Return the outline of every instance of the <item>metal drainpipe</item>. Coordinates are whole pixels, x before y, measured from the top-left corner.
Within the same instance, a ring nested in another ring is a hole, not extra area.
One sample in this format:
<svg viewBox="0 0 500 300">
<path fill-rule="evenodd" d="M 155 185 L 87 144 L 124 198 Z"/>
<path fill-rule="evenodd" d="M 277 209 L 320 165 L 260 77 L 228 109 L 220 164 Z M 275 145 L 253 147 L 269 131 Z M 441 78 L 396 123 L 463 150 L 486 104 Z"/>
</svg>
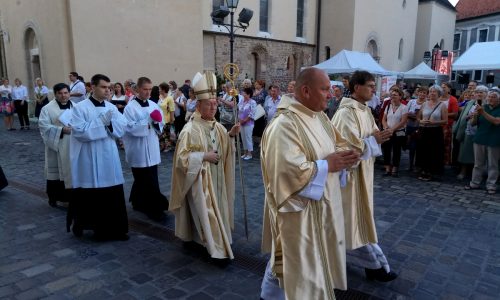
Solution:
<svg viewBox="0 0 500 300">
<path fill-rule="evenodd" d="M 316 41 L 316 64 L 320 63 L 319 62 L 320 44 L 320 40 L 321 22 L 321 8 L 322 0 L 318 0 L 317 11 L 317 22 Z"/>
</svg>

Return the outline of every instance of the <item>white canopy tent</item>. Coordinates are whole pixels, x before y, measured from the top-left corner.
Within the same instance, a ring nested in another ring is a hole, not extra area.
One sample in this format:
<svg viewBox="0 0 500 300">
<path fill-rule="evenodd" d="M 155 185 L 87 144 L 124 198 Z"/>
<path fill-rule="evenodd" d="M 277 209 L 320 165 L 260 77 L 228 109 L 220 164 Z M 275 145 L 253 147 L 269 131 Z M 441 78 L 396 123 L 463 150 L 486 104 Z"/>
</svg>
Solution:
<svg viewBox="0 0 500 300">
<path fill-rule="evenodd" d="M 455 61 L 452 65 L 452 70 L 457 71 L 480 70 L 495 70 L 500 69 L 500 41 L 493 42 L 476 42 Z"/>
<path fill-rule="evenodd" d="M 421 62 L 421 63 L 409 71 L 400 73 L 403 78 L 406 79 L 426 79 L 433 80 L 437 79 L 438 73 L 430 68 L 425 62 Z"/>
<path fill-rule="evenodd" d="M 386 70 L 379 65 L 372 57 L 370 54 L 361 52 L 353 51 L 346 50 L 344 49 L 329 59 L 319 64 L 312 66 L 323 70 L 329 74 L 352 73 L 356 71 L 361 70 L 367 71 L 375 75 L 393 75 L 394 73 Z"/>
</svg>

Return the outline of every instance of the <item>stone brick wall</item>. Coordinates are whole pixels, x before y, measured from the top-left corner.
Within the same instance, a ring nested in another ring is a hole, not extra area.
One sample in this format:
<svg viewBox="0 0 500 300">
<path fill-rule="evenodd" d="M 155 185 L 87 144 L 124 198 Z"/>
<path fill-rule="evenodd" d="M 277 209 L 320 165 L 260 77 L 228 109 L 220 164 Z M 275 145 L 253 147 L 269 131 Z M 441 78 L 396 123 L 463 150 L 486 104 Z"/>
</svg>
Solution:
<svg viewBox="0 0 500 300">
<path fill-rule="evenodd" d="M 312 65 L 314 54 L 314 46 L 309 44 L 304 44 L 288 42 L 257 38 L 250 38 L 236 35 L 234 43 L 234 62 L 239 66 L 240 72 L 238 79 L 238 85 L 244 78 L 250 78 L 253 82 L 257 79 L 263 79 L 266 83 L 266 88 L 271 84 L 275 84 L 279 86 L 282 91 L 286 91 L 287 84 L 297 76 L 302 66 L 307 66 Z M 213 39 L 206 39 L 214 42 L 209 45 L 204 45 L 205 52 L 215 53 L 214 64 L 213 69 L 222 74 L 225 63 L 229 63 L 230 57 L 230 44 L 228 35 L 216 34 L 205 32 L 205 35 L 210 35 Z"/>
</svg>

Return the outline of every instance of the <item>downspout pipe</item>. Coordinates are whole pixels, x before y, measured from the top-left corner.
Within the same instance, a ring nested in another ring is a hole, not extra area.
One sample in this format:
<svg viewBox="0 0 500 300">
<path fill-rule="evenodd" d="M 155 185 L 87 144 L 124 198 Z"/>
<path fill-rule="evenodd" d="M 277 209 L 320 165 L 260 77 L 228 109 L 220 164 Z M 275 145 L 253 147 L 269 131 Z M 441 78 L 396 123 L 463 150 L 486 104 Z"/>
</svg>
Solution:
<svg viewBox="0 0 500 300">
<path fill-rule="evenodd" d="M 317 7 L 317 16 L 316 35 L 316 64 L 319 64 L 320 46 L 321 26 L 321 16 L 322 0 L 318 0 Z"/>
</svg>

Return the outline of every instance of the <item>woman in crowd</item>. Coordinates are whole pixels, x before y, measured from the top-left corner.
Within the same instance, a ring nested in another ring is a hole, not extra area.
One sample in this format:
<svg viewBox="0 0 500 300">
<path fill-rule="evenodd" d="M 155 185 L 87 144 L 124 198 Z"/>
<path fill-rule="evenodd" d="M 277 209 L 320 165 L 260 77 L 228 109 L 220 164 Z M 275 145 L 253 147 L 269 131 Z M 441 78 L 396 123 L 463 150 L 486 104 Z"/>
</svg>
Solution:
<svg viewBox="0 0 500 300">
<path fill-rule="evenodd" d="M 124 82 L 125 94 L 126 98 L 125 100 L 128 104 L 128 101 L 133 99 L 135 97 L 136 93 L 135 89 L 136 85 L 133 81 L 132 79 L 129 79 Z"/>
<path fill-rule="evenodd" d="M 169 94 L 170 85 L 164 82 L 159 85 L 160 95 L 159 105 L 162 110 L 163 114 L 163 118 L 164 126 L 162 133 L 160 137 L 160 150 L 164 152 L 170 151 L 174 145 L 175 137 L 175 130 L 174 125 L 175 115 L 174 117 L 175 106 L 173 98 Z"/>
<path fill-rule="evenodd" d="M 450 82 L 444 82 L 440 85 L 443 90 L 443 94 L 440 98 L 441 102 L 446 105 L 448 112 L 448 122 L 443 126 L 444 134 L 444 144 L 445 148 L 444 153 L 444 165 L 450 165 L 452 161 L 452 127 L 454 122 L 458 115 L 458 102 L 456 98 L 450 94 L 452 86 Z"/>
<path fill-rule="evenodd" d="M 126 101 L 125 90 L 123 86 L 120 82 L 118 82 L 114 84 L 114 91 L 113 95 L 111 99 L 111 103 L 113 103 L 122 114 L 127 103 Z"/>
<path fill-rule="evenodd" d="M 196 108 L 197 99 L 193 88 L 189 88 L 188 93 L 189 99 L 187 99 L 186 104 L 186 112 L 185 121 L 188 122 L 192 114 L 195 112 Z"/>
<path fill-rule="evenodd" d="M 266 90 L 266 84 L 264 80 L 256 80 L 254 84 L 254 89 L 252 99 L 257 103 L 255 104 L 260 105 L 264 107 L 266 99 L 269 95 L 269 94 Z M 253 132 L 253 136 L 257 137 L 256 141 L 259 141 L 260 137 L 261 137 L 266 125 L 266 119 L 263 117 L 255 121 Z"/>
<path fill-rule="evenodd" d="M 175 122 L 175 132 L 178 137 L 179 134 L 182 130 L 186 122 L 185 120 L 186 112 L 186 102 L 187 100 L 181 90 L 177 88 L 175 91 L 173 99 L 174 99 L 175 109 L 174 113 L 175 117 L 174 124 Z M 172 86 L 174 86 L 173 83 Z"/>
<path fill-rule="evenodd" d="M 474 137 L 474 167 L 472 173 L 472 179 L 465 189 L 475 189 L 479 188 L 484 173 L 488 174 L 486 181 L 486 187 L 487 193 L 492 195 L 496 193 L 496 184 L 499 172 L 500 148 L 500 95 L 499 90 L 493 90 L 488 93 L 487 104 L 478 105 L 472 119 L 472 123 L 477 123 L 477 131 Z"/>
<path fill-rule="evenodd" d="M 36 85 L 34 89 L 35 97 L 36 99 L 35 116 L 37 118 L 39 117 L 42 107 L 49 103 L 48 96 L 49 90 L 44 84 L 43 80 L 40 78 L 36 78 Z"/>
<path fill-rule="evenodd" d="M 418 134 L 417 132 L 419 125 L 417 118 L 418 113 L 420 110 L 423 103 L 427 100 L 428 92 L 428 88 L 423 86 L 418 88 L 417 99 L 411 99 L 407 106 L 408 108 L 408 119 L 406 127 L 407 145 L 408 150 L 409 148 L 409 171 L 413 171 L 415 166 L 415 159 L 416 151 L 418 140 Z M 416 165 L 417 168 L 420 169 L 420 165 Z"/>
<path fill-rule="evenodd" d="M 234 103 L 233 98 L 230 94 L 231 84 L 227 82 L 227 84 L 222 85 L 222 95 L 218 98 L 219 110 L 220 123 L 229 131 L 234 126 L 235 122 L 235 117 L 233 108 L 235 104 Z"/>
<path fill-rule="evenodd" d="M 463 91 L 458 100 L 459 112 L 460 113 L 471 98 L 472 96 L 472 91 L 468 89 L 464 90 L 466 91 Z"/>
<path fill-rule="evenodd" d="M 434 179 L 443 172 L 444 162 L 444 143 L 443 126 L 448 122 L 447 107 L 439 99 L 443 94 L 441 86 L 435 85 L 429 88 L 429 100 L 422 105 L 417 117 L 419 124 L 420 139 L 417 146 L 417 161 L 421 168 L 421 174 L 418 179 L 425 181 L 429 181 Z"/>
<path fill-rule="evenodd" d="M 170 81 L 168 82 L 169 86 L 169 95 L 174 99 L 176 99 L 177 83 L 174 81 Z"/>
<path fill-rule="evenodd" d="M 398 171 L 400 163 L 401 153 L 403 144 L 406 143 L 405 128 L 407 121 L 408 109 L 406 105 L 402 104 L 401 100 L 403 96 L 403 92 L 399 89 L 393 89 L 390 96 L 391 98 L 390 102 L 387 107 L 382 122 L 383 130 L 388 130 L 392 132 L 392 135 L 390 139 L 382 144 L 382 149 L 384 158 L 385 176 L 391 176 L 398 177 Z"/>
<path fill-rule="evenodd" d="M 85 82 L 85 88 L 86 92 L 85 96 L 86 98 L 90 98 L 90 97 L 92 93 L 91 83 L 89 82 Z"/>
<path fill-rule="evenodd" d="M 241 136 L 243 147 L 245 153 L 241 156 L 245 160 L 249 160 L 253 158 L 253 146 L 252 135 L 254 127 L 254 118 L 256 106 L 256 102 L 251 98 L 253 94 L 253 90 L 248 87 L 243 89 L 242 93 L 243 99 L 240 100 L 238 104 L 239 119 L 241 126 Z"/>
<path fill-rule="evenodd" d="M 17 113 L 19 119 L 20 127 L 20 131 L 25 129 L 30 130 L 30 123 L 28 115 L 28 91 L 26 87 L 22 83 L 20 79 L 16 78 L 15 81 L 15 86 L 12 90 L 12 98 L 14 102 L 15 109 Z"/>
<path fill-rule="evenodd" d="M 3 83 L 0 87 L 1 105 L 1 109 L 4 114 L 4 122 L 6 129 L 10 131 L 15 130 L 15 128 L 13 128 L 13 120 L 14 108 L 12 102 L 12 88 L 9 83 L 9 79 L 3 79 Z"/>
<path fill-rule="evenodd" d="M 149 100 L 154 101 L 152 102 L 158 103 L 159 101 L 160 95 L 159 91 L 159 87 L 155 85 L 154 87 L 153 85 L 150 95 Z"/>
<path fill-rule="evenodd" d="M 460 142 L 460 146 L 458 160 L 461 166 L 460 174 L 456 177 L 461 180 L 464 179 L 467 174 L 467 170 L 473 166 L 474 160 L 473 140 L 477 129 L 475 125 L 471 123 L 471 121 L 477 106 L 476 104 L 482 105 L 482 103 L 486 98 L 488 90 L 487 86 L 481 85 L 474 90 L 474 98 L 469 101 L 464 108 L 456 124 L 455 129 L 456 139 Z"/>
</svg>

